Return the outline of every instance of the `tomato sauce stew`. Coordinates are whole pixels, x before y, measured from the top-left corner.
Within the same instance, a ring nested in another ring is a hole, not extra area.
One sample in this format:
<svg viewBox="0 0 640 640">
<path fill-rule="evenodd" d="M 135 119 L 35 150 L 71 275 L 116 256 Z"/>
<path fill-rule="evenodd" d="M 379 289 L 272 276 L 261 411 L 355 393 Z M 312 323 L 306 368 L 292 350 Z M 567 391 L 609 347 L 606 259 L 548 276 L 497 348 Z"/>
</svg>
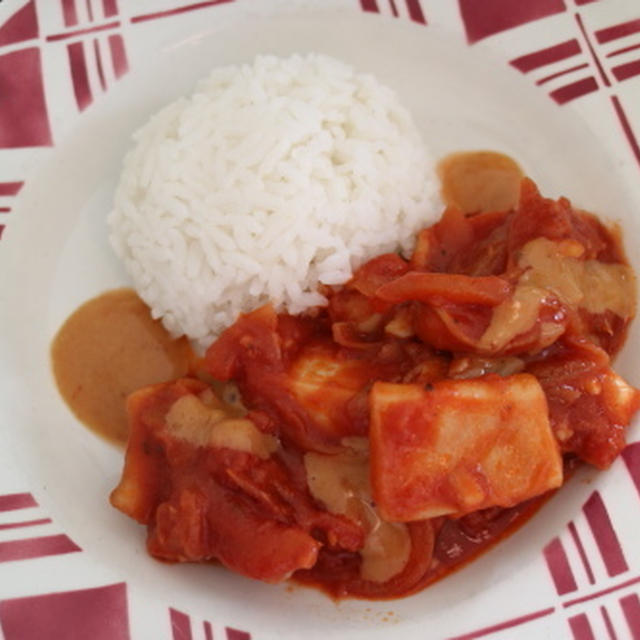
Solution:
<svg viewBox="0 0 640 640">
<path fill-rule="evenodd" d="M 456 180 L 466 179 L 458 164 L 440 167 L 449 204 L 438 223 L 419 232 L 411 257 L 383 254 L 363 264 L 345 286 L 323 288 L 328 305 L 302 317 L 276 312 L 269 304 L 240 317 L 210 346 L 202 360 L 190 360 L 189 372 L 174 379 L 144 386 L 127 397 L 129 434 L 123 475 L 110 497 L 113 505 L 148 528 L 147 549 L 152 556 L 169 562 L 218 562 L 241 574 L 272 583 L 290 578 L 322 588 L 334 597 L 393 598 L 413 593 L 466 563 L 527 520 L 559 488 L 581 461 L 606 470 L 625 446 L 625 430 L 640 405 L 640 393 L 613 371 L 610 363 L 623 344 L 635 311 L 635 276 L 626 261 L 618 233 L 564 199 L 546 199 L 515 164 L 494 157 L 502 184 L 517 182 L 516 199 L 497 208 L 494 190 L 465 196 Z"/>
</svg>

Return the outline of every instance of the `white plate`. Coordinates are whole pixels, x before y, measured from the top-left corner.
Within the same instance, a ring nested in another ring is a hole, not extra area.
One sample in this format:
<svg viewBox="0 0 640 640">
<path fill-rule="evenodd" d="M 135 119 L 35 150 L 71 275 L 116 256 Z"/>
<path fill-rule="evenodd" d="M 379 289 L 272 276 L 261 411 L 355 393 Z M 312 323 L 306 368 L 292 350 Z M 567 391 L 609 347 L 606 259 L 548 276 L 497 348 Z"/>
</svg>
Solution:
<svg viewBox="0 0 640 640">
<path fill-rule="evenodd" d="M 521 531 L 469 567 L 415 596 L 391 602 L 333 601 L 313 590 L 255 583 L 214 566 L 167 566 L 151 560 L 144 551 L 144 530 L 108 506 L 106 497 L 119 476 L 123 455 L 78 424 L 58 396 L 49 370 L 48 349 L 52 336 L 70 312 L 89 297 L 128 281 L 107 245 L 105 220 L 121 160 L 132 131 L 162 104 L 186 91 L 214 65 L 250 60 L 255 54 L 322 50 L 371 73 L 398 90 L 437 156 L 458 149 L 492 148 L 516 157 L 547 195 L 568 195 L 576 204 L 621 222 L 634 268 L 640 269 L 636 246 L 640 237 L 640 10 L 636 0 L 530 0 L 526 1 L 340 0 L 297 2 L 188 2 L 184 0 L 11 0 L 0 5 L 0 224 L 5 225 L 0 246 L 0 626 L 5 640 L 92 638 L 98 640 L 244 638 L 451 638 L 640 638 L 640 501 L 640 441 L 630 447 L 606 474 L 584 470 Z M 616 369 L 639 386 L 640 325 L 634 326 Z M 637 424 L 629 433 L 629 442 L 640 439 Z"/>
</svg>

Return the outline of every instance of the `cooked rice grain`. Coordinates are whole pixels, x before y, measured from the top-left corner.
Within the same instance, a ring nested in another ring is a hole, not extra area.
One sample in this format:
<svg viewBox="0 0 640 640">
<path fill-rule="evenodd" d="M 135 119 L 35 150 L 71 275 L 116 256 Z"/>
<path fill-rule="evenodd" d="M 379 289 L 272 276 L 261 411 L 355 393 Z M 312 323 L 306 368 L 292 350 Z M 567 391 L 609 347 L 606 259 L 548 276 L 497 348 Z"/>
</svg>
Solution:
<svg viewBox="0 0 640 640">
<path fill-rule="evenodd" d="M 340 284 L 349 279 L 356 267 L 375 254 L 411 248 L 415 231 L 433 222 L 438 213 L 438 185 L 433 163 L 407 110 L 401 106 L 394 92 L 369 75 L 356 73 L 352 68 L 327 56 L 314 54 L 283 59 L 261 55 L 251 64 L 218 68 L 200 82 L 192 96 L 178 99 L 161 110 L 134 134 L 135 147 L 127 154 L 109 221 L 111 242 L 127 269 L 140 296 L 174 336 L 186 334 L 202 350 L 240 314 L 269 301 L 278 309 L 296 313 L 327 302 L 316 290 L 318 283 Z"/>
</svg>

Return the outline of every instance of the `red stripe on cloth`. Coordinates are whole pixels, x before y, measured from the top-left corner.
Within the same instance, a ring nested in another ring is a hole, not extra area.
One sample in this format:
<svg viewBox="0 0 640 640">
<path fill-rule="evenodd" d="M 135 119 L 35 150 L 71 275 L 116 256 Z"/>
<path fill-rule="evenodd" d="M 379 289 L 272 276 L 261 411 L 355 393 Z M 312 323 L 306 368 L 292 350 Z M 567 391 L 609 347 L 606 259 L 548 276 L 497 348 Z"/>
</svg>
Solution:
<svg viewBox="0 0 640 640">
<path fill-rule="evenodd" d="M 20 509 L 34 507 L 38 506 L 38 504 L 34 498 L 30 493 L 16 493 L 14 494 L 0 495 L 0 512 Z M 4 183 L 7 184 L 19 184 L 17 183 Z M 1 196 L 6 194 L 0 192 Z"/>
<path fill-rule="evenodd" d="M 46 40 L 50 42 L 73 38 L 80 36 L 116 28 L 120 26 L 120 21 L 113 21 L 104 24 L 62 33 L 53 34 L 46 36 Z"/>
<path fill-rule="evenodd" d="M 600 608 L 601 615 L 608 633 L 610 640 L 617 640 L 617 636 L 609 615 L 607 610 L 603 605 Z"/>
<path fill-rule="evenodd" d="M 542 610 L 487 627 L 462 635 L 449 638 L 449 640 L 473 640 L 490 634 L 495 632 L 514 627 L 551 614 L 555 611 L 555 607 L 551 607 L 546 609 Z"/>
<path fill-rule="evenodd" d="M 597 55 L 584 26 L 582 18 L 580 14 L 576 13 L 574 16 L 577 23 L 587 44 L 588 49 L 601 77 L 602 80 L 607 87 L 612 85 L 611 84 Z"/>
<path fill-rule="evenodd" d="M 226 627 L 226 632 L 227 640 L 251 640 L 251 635 L 247 632 L 228 627 Z"/>
<path fill-rule="evenodd" d="M 638 594 L 631 594 L 620 599 L 620 604 L 625 618 L 633 639 L 636 640 L 640 638 L 640 599 Z"/>
<path fill-rule="evenodd" d="M 570 566 L 564 549 L 560 540 L 556 537 L 544 548 L 543 553 L 558 594 L 562 595 L 577 590 L 577 585 Z"/>
<path fill-rule="evenodd" d="M 25 183 L 21 181 L 19 182 L 0 182 L 0 196 L 10 196 L 17 195 Z M 2 496 L 0 496 L 0 501 L 2 500 Z"/>
<path fill-rule="evenodd" d="M 376 0 L 360 0 L 361 9 L 366 12 L 379 13 L 379 9 Z"/>
<path fill-rule="evenodd" d="M 0 530 L 4 530 L 18 528 L 48 524 L 53 521 L 49 518 L 43 518 L 34 520 L 18 522 L 0 524 Z"/>
<path fill-rule="evenodd" d="M 2 238 L 2 236 L 6 227 L 6 225 L 2 224 L 0 224 L 0 241 Z"/>
<path fill-rule="evenodd" d="M 640 43 L 634 45 L 628 46 L 620 49 L 614 50 L 614 51 L 607 54 L 606 57 L 609 58 L 638 49 L 640 49 Z"/>
<path fill-rule="evenodd" d="M 540 86 L 554 79 L 575 71 L 583 69 L 589 67 L 588 63 L 582 63 L 584 64 L 577 65 L 542 78 L 536 81 L 536 86 Z"/>
<path fill-rule="evenodd" d="M 582 562 L 590 584 L 594 584 L 595 580 L 590 563 L 589 562 L 584 547 L 580 538 L 576 527 L 574 523 L 570 522 L 568 526 L 571 536 L 580 556 Z"/>
<path fill-rule="evenodd" d="M 110 17 L 118 14 L 117 0 L 102 0 L 103 8 L 103 12 L 105 17 Z"/>
<path fill-rule="evenodd" d="M 214 638 L 212 628 L 210 622 L 206 621 L 204 623 L 203 621 L 203 626 L 205 638 L 205 640 L 214 640 Z"/>
<path fill-rule="evenodd" d="M 44 89 L 40 47 L 30 47 L 11 52 L 0 56 L 0 148 L 9 148 L 51 146 L 52 140 Z"/>
<path fill-rule="evenodd" d="M 611 69 L 617 81 L 622 81 L 640 74 L 640 60 L 636 60 L 631 62 L 616 66 Z"/>
<path fill-rule="evenodd" d="M 568 619 L 569 624 L 574 640 L 596 640 L 588 618 L 584 612 Z"/>
<path fill-rule="evenodd" d="M 622 457 L 626 465 L 633 482 L 640 496 L 640 441 L 628 445 L 622 452 Z"/>
<path fill-rule="evenodd" d="M 69 27 L 78 24 L 78 18 L 75 4 L 75 0 L 61 0 L 61 4 L 63 16 L 64 26 Z"/>
<path fill-rule="evenodd" d="M 154 19 L 168 17 L 186 12 L 205 8 L 234 1 L 235 0 L 207 0 L 207 1 L 175 8 L 173 9 L 135 16 L 131 18 L 131 23 L 136 23 Z"/>
<path fill-rule="evenodd" d="M 34 0 L 31 0 L 5 21 L 0 27 L 0 45 L 6 45 L 26 41 L 38 37 L 38 24 Z"/>
<path fill-rule="evenodd" d="M 173 640 L 193 640 L 192 636 L 190 619 L 188 615 L 172 608 L 169 609 L 172 634 Z"/>
<path fill-rule="evenodd" d="M 612 524 L 604 502 L 599 492 L 595 491 L 583 506 L 583 510 L 595 539 L 609 576 L 614 576 L 629 570 L 619 541 Z"/>
<path fill-rule="evenodd" d="M 11 209 L 10 207 L 6 207 L 2 206 L 4 207 L 0 207 L 0 213 L 8 213 L 12 210 Z"/>
<path fill-rule="evenodd" d="M 597 40 L 601 44 L 630 35 L 634 33 L 640 32 L 640 18 L 639 18 L 596 31 L 595 36 Z"/>
<path fill-rule="evenodd" d="M 592 92 L 597 91 L 598 87 L 596 80 L 592 77 L 588 77 L 560 88 L 553 91 L 549 94 L 557 104 L 562 105 L 572 100 Z"/>
<path fill-rule="evenodd" d="M 422 24 L 426 24 L 427 22 L 421 7 L 419 0 L 406 0 L 407 7 L 410 18 L 415 22 Z"/>
<path fill-rule="evenodd" d="M 80 111 L 84 110 L 91 103 L 93 99 L 89 81 L 86 61 L 83 42 L 77 42 L 72 44 L 67 45 L 73 87 L 77 105 Z"/>
<path fill-rule="evenodd" d="M 640 166 L 640 145 L 635 135 L 624 110 L 617 96 L 611 96 L 611 99 L 627 140 L 638 163 Z M 634 471 L 633 472 L 626 458 L 627 465 L 638 490 L 640 493 L 640 461 L 636 458 Z M 623 458 L 628 448 L 623 453 Z"/>
<path fill-rule="evenodd" d="M 93 22 L 94 18 L 93 15 L 93 11 L 91 3 L 91 0 L 86 0 L 86 5 L 89 22 Z"/>
<path fill-rule="evenodd" d="M 391 11 L 394 17 L 398 17 L 398 11 L 395 2 L 395 0 L 389 0 L 389 3 Z"/>
<path fill-rule="evenodd" d="M 468 42 L 473 43 L 479 40 L 533 21 L 566 11 L 566 6 L 564 0 L 538 0 L 534 1 L 519 0 L 458 0 L 459 10 L 464 24 Z"/>
<path fill-rule="evenodd" d="M 0 601 L 0 626 L 6 640 L 132 640 L 129 631 L 127 594 L 125 582 L 98 587 L 16 598 Z"/>
<path fill-rule="evenodd" d="M 111 35 L 108 39 L 113 67 L 116 78 L 119 78 L 127 72 L 129 68 L 128 61 L 124 44 L 124 41 L 121 35 Z"/>
<path fill-rule="evenodd" d="M 574 38 L 556 45 L 530 53 L 511 60 L 510 64 L 520 71 L 526 73 L 537 68 L 574 56 L 582 52 L 578 40 Z"/>
<path fill-rule="evenodd" d="M 598 1 L 599 0 L 574 0 L 575 4 L 579 6 L 585 5 L 591 3 Z"/>
<path fill-rule="evenodd" d="M 93 43 L 94 55 L 98 74 L 99 80 L 103 91 L 107 90 L 106 89 L 106 84 L 102 62 L 98 40 L 94 38 Z"/>
<path fill-rule="evenodd" d="M 564 602 L 562 606 L 566 608 L 603 596 L 635 584 L 640 583 L 640 577 L 636 577 L 614 586 L 593 593 L 585 596 Z"/>
<path fill-rule="evenodd" d="M 0 562 L 15 561 L 23 560 L 47 556 L 64 554 L 81 551 L 80 547 L 64 534 L 57 535 L 2 542 L 0 542 Z"/>
</svg>

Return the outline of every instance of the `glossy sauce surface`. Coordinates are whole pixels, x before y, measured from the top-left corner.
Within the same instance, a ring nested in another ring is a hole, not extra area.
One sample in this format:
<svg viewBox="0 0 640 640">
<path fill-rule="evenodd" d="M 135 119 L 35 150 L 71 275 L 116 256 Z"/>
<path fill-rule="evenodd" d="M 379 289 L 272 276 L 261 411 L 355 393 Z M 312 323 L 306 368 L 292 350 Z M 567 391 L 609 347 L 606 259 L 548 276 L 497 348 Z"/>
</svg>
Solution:
<svg viewBox="0 0 640 640">
<path fill-rule="evenodd" d="M 447 156 L 438 164 L 438 173 L 441 180 L 441 195 L 446 205 L 456 207 L 464 213 L 471 213 L 507 210 L 512 208 L 517 204 L 521 179 L 524 175 L 522 170 L 512 158 L 501 153 L 488 151 L 457 152 Z"/>
<path fill-rule="evenodd" d="M 187 375 L 192 357 L 192 352 L 186 339 L 173 340 L 158 320 L 152 319 L 148 308 L 132 289 L 118 289 L 104 293 L 82 305 L 67 319 L 54 338 L 51 349 L 52 366 L 58 388 L 66 403 L 80 421 L 92 430 L 111 441 L 125 443 L 128 435 L 126 399 L 130 393 L 144 386 Z"/>
</svg>

